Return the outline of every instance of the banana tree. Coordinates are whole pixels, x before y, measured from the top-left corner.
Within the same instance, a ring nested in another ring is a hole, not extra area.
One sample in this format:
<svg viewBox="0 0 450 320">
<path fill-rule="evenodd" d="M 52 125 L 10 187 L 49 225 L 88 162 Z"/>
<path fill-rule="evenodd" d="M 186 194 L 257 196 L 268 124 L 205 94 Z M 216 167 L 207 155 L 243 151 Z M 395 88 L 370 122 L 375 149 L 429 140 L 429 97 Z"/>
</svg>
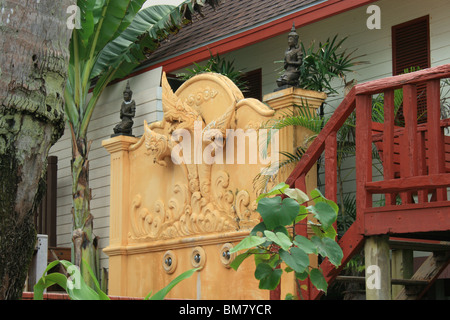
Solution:
<svg viewBox="0 0 450 320">
<path fill-rule="evenodd" d="M 159 46 L 160 42 L 170 34 L 176 32 L 183 26 L 192 21 L 192 13 L 201 11 L 202 6 L 207 4 L 213 6 L 218 4 L 219 0 L 186 0 L 177 6 L 167 5 L 155 5 L 141 10 L 145 0 L 78 0 L 77 4 L 80 11 L 79 28 L 73 30 L 70 46 L 70 60 L 67 85 L 65 92 L 65 110 L 72 138 L 72 159 L 71 163 L 73 204 L 72 211 L 73 218 L 72 241 L 72 261 L 79 267 L 85 279 L 90 279 L 88 271 L 83 267 L 82 260 L 92 267 L 97 278 L 99 278 L 99 257 L 97 247 L 98 241 L 93 232 L 93 217 L 90 210 L 89 167 L 88 157 L 90 145 L 87 135 L 90 121 L 96 105 L 102 92 L 112 80 L 126 76 Z"/>
</svg>

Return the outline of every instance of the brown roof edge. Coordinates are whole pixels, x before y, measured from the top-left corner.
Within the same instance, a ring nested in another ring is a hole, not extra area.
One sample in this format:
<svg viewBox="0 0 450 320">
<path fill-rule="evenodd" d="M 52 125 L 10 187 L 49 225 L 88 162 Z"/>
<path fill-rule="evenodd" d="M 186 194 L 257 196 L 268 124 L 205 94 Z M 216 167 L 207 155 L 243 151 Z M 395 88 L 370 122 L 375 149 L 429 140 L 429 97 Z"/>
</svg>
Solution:
<svg viewBox="0 0 450 320">
<path fill-rule="evenodd" d="M 347 11 L 378 1 L 379 0 L 330 0 L 326 1 L 321 1 L 314 5 L 307 7 L 295 12 L 245 31 L 234 34 L 216 41 L 206 42 L 200 44 L 196 47 L 186 50 L 186 46 L 181 46 L 178 54 L 174 53 L 170 55 L 160 55 L 159 51 L 155 51 L 148 60 L 141 65 L 133 74 L 138 74 L 158 67 L 163 66 L 165 72 L 171 72 L 190 65 L 194 62 L 199 62 L 209 58 L 209 50 L 215 54 L 223 54 L 270 38 L 288 32 L 291 28 L 293 23 L 298 27 L 304 26 Z M 184 41 L 189 38 L 183 36 L 184 28 L 176 36 L 182 37 Z M 175 40 L 170 40 L 174 46 Z M 181 39 L 176 42 L 181 45 Z M 167 44 L 164 44 L 165 50 L 167 50 Z M 314 0 L 307 3 L 312 4 Z M 282 1 L 289 4 L 289 1 Z M 270 1 L 263 1 L 267 3 Z"/>
<path fill-rule="evenodd" d="M 193 62 L 199 62 L 209 58 L 210 51 L 216 54 L 223 54 L 270 38 L 288 32 L 291 28 L 294 22 L 297 28 L 319 21 L 344 12 L 375 2 L 380 0 L 329 0 L 315 5 L 261 25 L 254 28 L 225 38 L 211 43 L 203 43 L 198 47 L 181 54 L 164 57 L 159 60 L 153 55 L 138 67 L 133 72 L 123 79 L 116 79 L 115 83 L 160 67 L 167 73 L 175 71 L 193 64 Z M 232 0 L 237 2 L 242 0 Z"/>
</svg>

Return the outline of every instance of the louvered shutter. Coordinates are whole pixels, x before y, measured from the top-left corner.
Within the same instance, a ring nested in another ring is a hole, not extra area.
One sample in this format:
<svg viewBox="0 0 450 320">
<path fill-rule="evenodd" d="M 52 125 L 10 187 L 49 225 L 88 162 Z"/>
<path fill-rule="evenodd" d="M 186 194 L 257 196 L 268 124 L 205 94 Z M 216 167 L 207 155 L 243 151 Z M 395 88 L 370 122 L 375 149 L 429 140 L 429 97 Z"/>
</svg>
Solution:
<svg viewBox="0 0 450 320">
<path fill-rule="evenodd" d="M 425 16 L 392 27 L 393 69 L 393 74 L 397 75 L 405 73 L 405 70 L 418 69 L 425 69 L 430 67 L 430 48 L 429 25 L 429 16 Z M 418 96 L 418 122 L 421 123 L 426 121 L 426 86 L 425 84 L 417 86 Z M 400 121 L 403 119 L 401 108 L 398 116 Z"/>
<path fill-rule="evenodd" d="M 260 67 L 259 69 L 253 70 L 249 72 L 245 73 L 242 74 L 241 79 L 246 82 L 246 86 L 247 88 L 243 93 L 246 99 L 247 98 L 253 98 L 257 99 L 261 101 L 262 99 L 262 71 Z"/>
</svg>

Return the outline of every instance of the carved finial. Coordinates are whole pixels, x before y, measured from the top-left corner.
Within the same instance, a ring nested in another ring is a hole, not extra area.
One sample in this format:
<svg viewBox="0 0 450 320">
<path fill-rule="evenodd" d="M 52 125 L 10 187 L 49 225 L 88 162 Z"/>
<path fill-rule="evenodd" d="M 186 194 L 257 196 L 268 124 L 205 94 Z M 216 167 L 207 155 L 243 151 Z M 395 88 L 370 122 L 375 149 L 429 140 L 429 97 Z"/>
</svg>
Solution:
<svg viewBox="0 0 450 320">
<path fill-rule="evenodd" d="M 295 37 L 297 40 L 299 37 L 299 36 L 297 32 L 296 31 L 295 27 L 295 23 L 293 23 L 290 33 L 289 32 L 288 37 L 291 36 Z"/>
<path fill-rule="evenodd" d="M 127 92 L 131 94 L 133 93 L 131 89 L 130 88 L 129 80 L 128 79 L 125 90 L 122 92 L 126 93 Z"/>
</svg>

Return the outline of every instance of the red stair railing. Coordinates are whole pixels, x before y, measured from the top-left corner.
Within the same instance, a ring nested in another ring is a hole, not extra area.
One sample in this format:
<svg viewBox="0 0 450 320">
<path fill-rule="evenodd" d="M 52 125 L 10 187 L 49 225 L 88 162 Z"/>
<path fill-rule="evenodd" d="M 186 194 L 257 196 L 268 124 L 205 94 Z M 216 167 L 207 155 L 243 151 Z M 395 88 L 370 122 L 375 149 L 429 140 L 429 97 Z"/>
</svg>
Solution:
<svg viewBox="0 0 450 320">
<path fill-rule="evenodd" d="M 365 236 L 378 234 L 420 232 L 440 230 L 445 231 L 450 230 L 450 212 L 446 189 L 450 184 L 450 174 L 446 174 L 443 127 L 448 125 L 448 121 L 440 120 L 440 79 L 450 78 L 450 64 L 406 74 L 372 81 L 355 86 L 344 99 L 285 182 L 291 186 L 305 190 L 305 177 L 324 151 L 325 196 L 333 201 L 337 201 L 337 133 L 352 112 L 356 109 L 356 153 L 357 215 L 356 220 L 339 241 L 344 254 L 344 258 L 340 267 L 336 268 L 325 259 L 320 266 L 328 282 L 333 281 L 352 256 L 359 251 L 363 244 Z M 383 181 L 372 181 L 372 146 L 375 128 L 372 122 L 372 95 L 384 92 L 385 106 L 385 117 L 381 133 L 378 133 L 378 141 L 382 149 Z M 417 91 L 416 86 L 420 83 L 427 83 L 427 125 L 417 125 Z M 403 105 L 405 124 L 402 135 L 397 133 L 394 124 L 394 90 L 403 88 Z M 308 283 L 309 290 L 301 295 L 305 299 L 317 299 L 323 294 Z M 385 194 L 385 206 L 373 208 L 373 194 Z M 400 137 L 400 157 L 396 156 L 394 148 L 395 136 Z M 296 233 L 307 236 L 306 224 L 296 226 Z M 401 206 L 396 205 L 396 194 L 402 198 Z M 433 191 L 432 202 L 428 201 L 428 192 Z M 412 200 L 412 194 L 416 195 L 416 204 Z"/>
<path fill-rule="evenodd" d="M 374 81 L 356 86 L 356 135 L 357 213 L 360 232 L 366 236 L 380 234 L 401 234 L 450 230 L 449 222 L 445 219 L 448 215 L 447 187 L 450 186 L 450 174 L 446 173 L 445 162 L 445 139 L 443 129 L 449 122 L 440 120 L 440 79 L 450 77 L 450 64 L 403 75 Z M 382 137 L 383 156 L 382 160 L 384 177 L 381 181 L 372 181 L 372 157 L 373 125 L 371 116 L 372 94 L 384 93 L 385 103 L 385 112 Z M 405 123 L 403 128 L 394 128 L 394 89 L 403 88 L 403 110 Z M 426 84 L 427 103 L 426 108 L 427 119 L 426 124 L 418 124 L 417 103 L 417 84 Z M 385 194 L 385 203 L 383 207 L 373 207 L 373 194 Z M 396 130 L 399 148 L 398 173 L 395 168 L 395 158 Z M 401 197 L 401 204 L 396 203 L 396 195 Z M 441 216 L 435 214 L 437 209 L 442 212 Z M 429 201 L 429 193 L 433 195 Z"/>
</svg>

